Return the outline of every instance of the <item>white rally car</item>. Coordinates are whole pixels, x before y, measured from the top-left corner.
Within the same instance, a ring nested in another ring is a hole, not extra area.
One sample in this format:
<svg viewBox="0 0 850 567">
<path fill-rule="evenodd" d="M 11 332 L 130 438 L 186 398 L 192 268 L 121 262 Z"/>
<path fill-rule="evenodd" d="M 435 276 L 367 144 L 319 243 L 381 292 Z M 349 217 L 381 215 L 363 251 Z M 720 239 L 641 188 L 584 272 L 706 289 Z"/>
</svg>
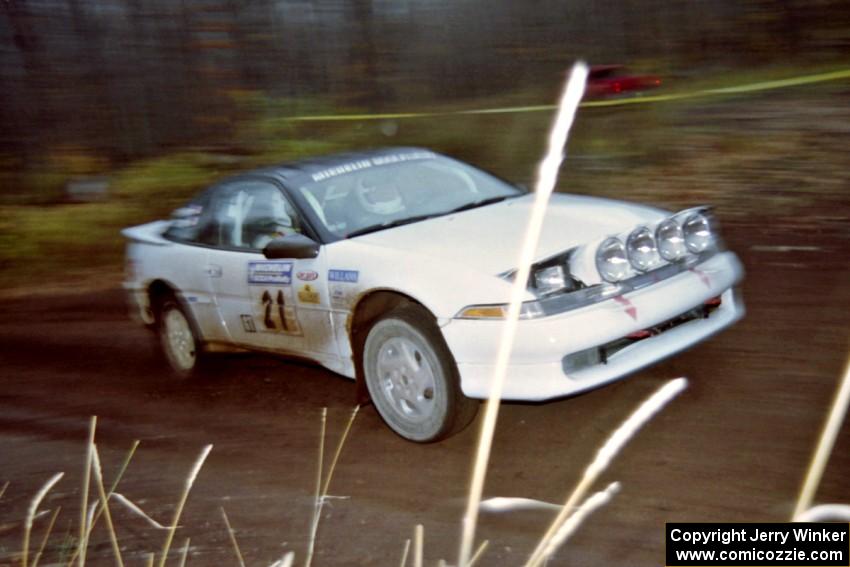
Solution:
<svg viewBox="0 0 850 567">
<path fill-rule="evenodd" d="M 125 229 L 128 274 L 126 284 L 136 315 L 159 334 L 164 354 L 177 375 L 194 374 L 215 350 L 250 349 L 306 358 L 358 382 L 358 395 L 371 400 L 387 424 L 404 438 L 424 442 L 443 438 L 467 425 L 490 390 L 502 324 L 533 197 L 522 189 L 464 163 L 420 148 L 396 148 L 324 157 L 255 171 L 215 184 L 173 215 L 172 219 Z M 745 312 L 734 288 L 743 275 L 737 256 L 724 248 L 709 209 L 697 207 L 674 214 L 636 204 L 555 193 L 549 205 L 503 390 L 503 399 L 537 401 L 570 395 L 603 385 L 697 343 L 738 320 Z"/>
</svg>

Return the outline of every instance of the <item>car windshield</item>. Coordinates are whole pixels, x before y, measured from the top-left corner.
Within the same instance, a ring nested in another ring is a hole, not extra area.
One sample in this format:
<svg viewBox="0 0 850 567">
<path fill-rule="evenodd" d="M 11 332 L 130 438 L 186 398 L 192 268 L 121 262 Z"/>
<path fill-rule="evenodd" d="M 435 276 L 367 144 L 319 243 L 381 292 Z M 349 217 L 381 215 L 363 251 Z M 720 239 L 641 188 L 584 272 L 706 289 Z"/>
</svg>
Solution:
<svg viewBox="0 0 850 567">
<path fill-rule="evenodd" d="M 313 175 L 315 181 L 299 188 L 301 193 L 329 232 L 340 238 L 350 237 L 489 204 L 524 194 L 523 190 L 476 168 L 449 158 L 422 151 L 422 157 L 394 161 L 379 157 L 357 161 L 356 167 L 339 166 Z"/>
</svg>

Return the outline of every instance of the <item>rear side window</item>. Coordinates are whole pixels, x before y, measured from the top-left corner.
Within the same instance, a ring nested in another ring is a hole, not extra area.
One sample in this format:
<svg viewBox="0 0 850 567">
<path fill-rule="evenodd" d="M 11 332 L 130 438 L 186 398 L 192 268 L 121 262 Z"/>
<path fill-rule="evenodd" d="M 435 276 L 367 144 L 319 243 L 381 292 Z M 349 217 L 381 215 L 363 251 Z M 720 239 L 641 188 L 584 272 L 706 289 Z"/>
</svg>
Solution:
<svg viewBox="0 0 850 567">
<path fill-rule="evenodd" d="M 171 224 L 165 233 L 165 237 L 172 240 L 187 242 L 196 242 L 202 226 L 204 225 L 205 218 L 209 216 L 209 192 L 205 192 L 180 209 L 175 210 L 172 214 Z"/>
</svg>

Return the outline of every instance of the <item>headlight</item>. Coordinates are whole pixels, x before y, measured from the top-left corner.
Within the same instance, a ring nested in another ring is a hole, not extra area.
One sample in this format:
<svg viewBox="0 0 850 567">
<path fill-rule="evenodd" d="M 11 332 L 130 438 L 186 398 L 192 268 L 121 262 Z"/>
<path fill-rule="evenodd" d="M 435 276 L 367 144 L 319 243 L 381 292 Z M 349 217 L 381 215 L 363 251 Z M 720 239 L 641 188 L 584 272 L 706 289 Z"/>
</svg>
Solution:
<svg viewBox="0 0 850 567">
<path fill-rule="evenodd" d="M 570 272 L 570 259 L 575 249 L 571 249 L 557 255 L 539 261 L 531 266 L 527 284 L 528 290 L 538 297 L 546 297 L 557 293 L 574 291 L 583 287 L 583 283 L 574 277 Z M 497 275 L 508 282 L 514 282 L 518 270 L 511 270 Z"/>
<path fill-rule="evenodd" d="M 613 282 L 621 281 L 631 275 L 631 271 L 625 247 L 621 241 L 615 237 L 610 237 L 601 243 L 596 252 L 596 263 L 597 269 L 602 278 L 608 281 Z"/>
<path fill-rule="evenodd" d="M 636 229 L 630 234 L 627 240 L 626 247 L 628 258 L 634 268 L 640 271 L 647 271 L 653 268 L 660 263 L 659 255 L 653 232 L 647 227 L 643 226 Z"/>
<path fill-rule="evenodd" d="M 535 288 L 540 295 L 547 295 L 562 290 L 567 286 L 567 282 L 563 266 L 559 265 L 554 265 L 536 270 L 533 275 L 533 284 Z"/>
<path fill-rule="evenodd" d="M 700 253 L 715 247 L 716 238 L 710 218 L 704 213 L 696 213 L 689 216 L 682 225 L 682 229 L 686 246 L 692 253 Z"/>
<path fill-rule="evenodd" d="M 660 255 L 666 260 L 672 262 L 683 258 L 687 252 L 683 230 L 677 222 L 671 218 L 660 223 L 656 229 L 656 242 Z"/>
</svg>

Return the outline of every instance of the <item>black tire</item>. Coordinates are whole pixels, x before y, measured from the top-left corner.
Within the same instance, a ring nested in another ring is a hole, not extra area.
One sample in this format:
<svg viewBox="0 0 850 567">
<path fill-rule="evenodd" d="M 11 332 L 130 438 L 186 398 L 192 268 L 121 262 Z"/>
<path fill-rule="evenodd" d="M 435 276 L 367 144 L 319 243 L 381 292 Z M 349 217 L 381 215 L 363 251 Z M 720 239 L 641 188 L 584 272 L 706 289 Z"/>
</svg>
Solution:
<svg viewBox="0 0 850 567">
<path fill-rule="evenodd" d="M 400 436 L 411 441 L 423 443 L 441 440 L 461 431 L 471 422 L 477 413 L 479 402 L 463 396 L 455 362 L 431 315 L 424 308 L 414 305 L 409 305 L 390 312 L 375 323 L 368 332 L 363 351 L 363 367 L 366 384 L 375 407 L 387 425 Z"/>
<path fill-rule="evenodd" d="M 181 379 L 188 379 L 198 374 L 202 368 L 205 361 L 205 354 L 191 318 L 179 302 L 172 296 L 163 299 L 156 308 L 156 328 L 158 340 L 163 357 L 174 376 Z"/>
</svg>

